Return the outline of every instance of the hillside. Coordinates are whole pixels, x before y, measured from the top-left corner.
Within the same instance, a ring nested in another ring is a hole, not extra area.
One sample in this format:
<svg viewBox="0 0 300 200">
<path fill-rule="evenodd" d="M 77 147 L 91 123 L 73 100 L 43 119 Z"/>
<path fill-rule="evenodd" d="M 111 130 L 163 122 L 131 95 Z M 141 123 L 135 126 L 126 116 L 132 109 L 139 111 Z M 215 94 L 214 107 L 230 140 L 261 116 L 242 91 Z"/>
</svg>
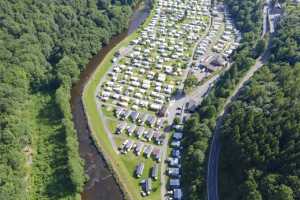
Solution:
<svg viewBox="0 0 300 200">
<path fill-rule="evenodd" d="M 299 115 L 300 91 L 299 87 L 300 67 L 300 54 L 299 50 L 300 44 L 300 31 L 299 27 L 300 17 L 299 7 L 295 7 L 287 3 L 285 10 L 286 14 L 279 24 L 279 30 L 272 40 L 271 55 L 270 62 L 257 73 L 254 76 L 241 92 L 237 100 L 230 105 L 228 114 L 225 118 L 222 128 L 221 170 L 220 185 L 222 199 L 256 199 L 289 200 L 300 199 L 300 192 L 299 143 L 300 139 L 299 132 Z"/>
<path fill-rule="evenodd" d="M 210 91 L 208 95 L 204 97 L 202 102 L 190 119 L 185 124 L 184 130 L 185 134 L 183 142 L 183 157 L 182 161 L 183 175 L 183 186 L 188 199 L 198 200 L 207 198 L 207 182 L 206 178 L 207 174 L 207 163 L 209 155 L 209 144 L 215 128 L 217 117 L 222 110 L 227 98 L 229 97 L 243 76 L 255 62 L 255 59 L 259 53 L 255 50 L 257 45 L 260 40 L 260 34 L 262 27 L 262 1 L 242 0 L 244 1 L 230 0 L 225 0 L 224 2 L 228 7 L 231 14 L 238 28 L 243 33 L 243 38 L 239 47 L 234 53 L 232 57 L 232 64 L 229 70 L 223 73 Z"/>
<path fill-rule="evenodd" d="M 57 0 L 53 1 L 17 0 L 15 1 L 0 1 L 0 108 L 1 112 L 0 123 L 0 199 L 12 200 L 37 199 L 79 199 L 85 179 L 83 167 L 83 161 L 79 158 L 77 137 L 73 125 L 69 102 L 71 85 L 75 82 L 90 58 L 115 35 L 126 29 L 131 12 L 131 6 L 137 2 L 133 0 L 116 0 L 112 1 L 100 0 L 78 1 Z"/>
</svg>

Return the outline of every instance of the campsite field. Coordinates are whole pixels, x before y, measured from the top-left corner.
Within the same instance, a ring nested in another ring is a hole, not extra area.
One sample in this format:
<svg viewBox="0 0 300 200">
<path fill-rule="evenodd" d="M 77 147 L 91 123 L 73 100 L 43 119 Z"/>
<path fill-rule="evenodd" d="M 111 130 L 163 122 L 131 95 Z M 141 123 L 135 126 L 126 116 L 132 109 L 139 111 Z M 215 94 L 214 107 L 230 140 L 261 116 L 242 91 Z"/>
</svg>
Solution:
<svg viewBox="0 0 300 200">
<path fill-rule="evenodd" d="M 120 159 L 120 155 L 116 154 L 112 147 L 108 137 L 104 129 L 103 125 L 102 120 L 97 109 L 95 95 L 96 88 L 102 78 L 112 65 L 112 60 L 115 54 L 120 48 L 125 47 L 134 39 L 138 36 L 138 31 L 148 25 L 154 14 L 154 12 L 152 11 L 147 19 L 142 26 L 138 30 L 127 37 L 108 53 L 97 69 L 92 77 L 89 81 L 84 90 L 82 100 L 83 98 L 83 104 L 86 113 L 93 138 L 96 144 L 99 149 L 103 154 L 108 164 L 112 170 L 118 182 L 124 193 L 126 199 L 134 199 L 138 200 L 142 199 L 151 200 L 157 200 L 160 194 L 159 189 L 150 196 L 146 198 L 142 198 L 139 192 L 140 190 L 136 180 L 132 178 L 133 167 L 129 159 Z M 149 168 L 151 164 L 147 164 L 144 168 Z M 159 184 L 158 180 L 153 186 Z M 106 114 L 111 113 L 112 112 L 107 112 Z"/>
<path fill-rule="evenodd" d="M 171 149 L 169 145 L 170 133 L 165 132 L 167 120 L 166 114 L 160 114 L 164 108 L 168 109 L 172 103 L 171 100 L 180 89 L 187 77 L 188 73 L 196 71 L 202 78 L 201 73 L 207 73 L 211 66 L 204 70 L 200 66 L 200 58 L 194 59 L 194 53 L 206 47 L 205 60 L 210 62 L 214 60 L 222 62 L 221 55 L 216 55 L 210 50 L 217 40 L 220 45 L 227 42 L 220 39 L 226 27 L 222 23 L 222 14 L 218 15 L 219 25 L 211 25 L 209 12 L 200 16 L 195 16 L 199 8 L 193 8 L 193 4 L 182 5 L 194 10 L 189 13 L 172 4 L 172 0 L 168 1 L 159 1 L 160 9 L 155 5 L 143 26 L 122 41 L 108 53 L 86 86 L 83 95 L 83 103 L 93 137 L 98 147 L 102 152 L 107 162 L 114 174 L 127 199 L 140 200 L 138 199 L 156 200 L 167 194 L 168 177 L 159 174 L 175 164 L 169 160 L 169 164 L 165 163 L 166 157 L 173 157 L 170 153 Z M 152 181 L 151 195 L 142 198 L 140 182 L 145 179 L 150 178 L 151 167 L 161 159 L 158 181 Z M 143 173 L 141 178 L 135 178 L 135 169 L 140 162 L 145 165 Z M 218 65 L 209 73 L 213 76 L 220 72 L 223 65 Z M 130 150 L 137 149 L 142 142 L 141 155 L 137 156 Z M 129 129 L 133 126 L 134 137 L 130 135 Z M 210 40 L 215 41 L 207 47 L 204 45 Z M 211 26 L 215 29 L 213 34 L 209 33 Z M 150 153 L 145 153 L 147 147 L 151 147 Z M 180 168 L 180 161 L 174 166 Z M 158 145 L 160 141 L 162 135 L 162 145 Z M 152 135 L 159 135 L 159 140 Z M 203 78 L 199 85 L 207 79 Z M 143 154 L 150 155 L 147 159 Z M 169 11 L 175 8 L 175 13 Z M 173 191 L 171 186 L 168 190 Z M 163 10 L 161 15 L 159 10 Z"/>
</svg>

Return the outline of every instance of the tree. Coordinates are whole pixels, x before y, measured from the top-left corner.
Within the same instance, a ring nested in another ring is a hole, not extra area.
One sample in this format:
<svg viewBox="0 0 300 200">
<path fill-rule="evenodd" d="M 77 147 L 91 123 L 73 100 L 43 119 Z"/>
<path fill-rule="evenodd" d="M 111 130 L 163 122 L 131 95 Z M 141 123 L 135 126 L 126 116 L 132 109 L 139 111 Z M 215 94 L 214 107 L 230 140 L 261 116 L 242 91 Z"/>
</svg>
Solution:
<svg viewBox="0 0 300 200">
<path fill-rule="evenodd" d="M 173 124 L 178 125 L 179 125 L 181 120 L 180 119 L 179 117 L 175 117 Z"/>
<path fill-rule="evenodd" d="M 185 80 L 184 85 L 185 90 L 187 90 L 193 87 L 197 86 L 198 82 L 199 82 L 196 76 L 194 75 L 188 75 L 187 79 Z"/>
<path fill-rule="evenodd" d="M 293 190 L 289 187 L 285 185 L 281 184 L 283 185 L 281 185 L 276 189 L 274 194 L 272 195 L 272 199 L 277 200 L 294 200 L 293 194 Z"/>
<path fill-rule="evenodd" d="M 260 39 L 260 41 L 259 39 L 254 49 L 253 53 L 255 58 L 259 57 L 264 51 L 266 48 L 266 41 L 264 39 Z"/>
<path fill-rule="evenodd" d="M 57 65 L 57 73 L 58 78 L 61 82 L 65 82 L 65 81 L 73 83 L 74 82 L 77 80 L 80 72 L 78 68 L 75 66 L 77 66 L 75 62 L 69 57 L 68 56 L 64 56 L 59 62 Z"/>
<path fill-rule="evenodd" d="M 83 165 L 78 152 L 77 136 L 73 127 L 70 102 L 70 88 L 77 79 L 80 71 L 85 67 L 89 59 L 94 55 L 117 33 L 121 32 L 127 27 L 132 11 L 130 6 L 134 5 L 138 0 L 109 1 L 105 0 L 77 0 L 75 1 L 0 1 L 0 87 L 0 173 L 0 199 L 12 200 L 35 199 L 79 199 L 85 180 Z M 35 149 L 32 163 L 25 161 L 30 160 L 31 152 L 23 152 L 29 149 Z M 24 167 L 30 164 L 30 172 Z M 30 184 L 26 183 L 31 180 Z"/>
</svg>

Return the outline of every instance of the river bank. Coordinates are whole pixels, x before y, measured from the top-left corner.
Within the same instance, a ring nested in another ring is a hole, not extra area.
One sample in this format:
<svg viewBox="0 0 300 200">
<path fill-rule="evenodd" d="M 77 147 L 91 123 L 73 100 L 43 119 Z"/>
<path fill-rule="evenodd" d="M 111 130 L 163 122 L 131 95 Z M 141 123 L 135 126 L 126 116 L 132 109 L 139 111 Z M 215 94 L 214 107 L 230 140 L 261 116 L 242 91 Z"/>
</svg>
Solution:
<svg viewBox="0 0 300 200">
<path fill-rule="evenodd" d="M 111 61 L 117 51 L 121 48 L 129 45 L 130 42 L 138 36 L 138 32 L 134 31 L 133 33 L 129 35 L 110 51 L 101 62 L 101 67 L 98 67 L 96 71 L 90 79 L 85 88 L 83 94 L 83 101 L 84 107 L 88 117 L 88 121 L 90 125 L 92 131 L 92 135 L 98 147 L 107 161 L 108 165 L 112 170 L 113 174 L 123 191 L 125 199 L 130 199 L 137 200 L 141 198 L 139 191 L 136 190 L 136 186 L 131 180 L 132 177 L 128 175 L 128 170 L 127 168 L 119 157 L 115 152 L 112 147 L 108 137 L 105 131 L 103 123 L 101 123 L 101 118 L 97 110 L 95 92 L 97 87 L 99 83 L 102 78 L 112 65 Z M 150 23 L 151 15 L 155 13 L 153 11 L 145 22 L 144 22 L 142 27 Z M 152 1 L 149 0 L 148 3 Z"/>
<path fill-rule="evenodd" d="M 115 200 L 124 199 L 124 196 L 117 182 L 107 164 L 102 153 L 100 153 L 91 136 L 91 132 L 87 121 L 82 102 L 82 97 L 85 86 L 99 65 L 110 51 L 129 35 L 132 34 L 147 17 L 150 11 L 150 1 L 146 1 L 148 2 L 134 11 L 128 30 L 113 38 L 108 45 L 101 49 L 98 54 L 94 56 L 81 74 L 80 78 L 76 85 L 72 89 L 72 93 L 71 104 L 74 124 L 78 134 L 80 156 L 85 160 L 85 173 L 89 176 L 89 180 L 86 184 L 82 196 L 82 200 L 92 200 L 96 199 Z"/>
</svg>

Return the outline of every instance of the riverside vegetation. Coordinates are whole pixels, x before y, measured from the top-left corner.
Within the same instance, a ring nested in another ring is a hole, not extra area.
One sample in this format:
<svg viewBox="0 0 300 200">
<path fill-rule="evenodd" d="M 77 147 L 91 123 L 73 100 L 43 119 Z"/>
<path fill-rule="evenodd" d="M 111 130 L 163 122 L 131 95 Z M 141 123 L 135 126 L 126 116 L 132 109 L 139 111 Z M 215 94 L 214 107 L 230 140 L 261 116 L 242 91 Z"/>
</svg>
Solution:
<svg viewBox="0 0 300 200">
<path fill-rule="evenodd" d="M 83 162 L 80 158 L 76 133 L 73 127 L 72 117 L 70 109 L 70 89 L 89 60 L 103 45 L 107 44 L 111 37 L 120 33 L 126 29 L 132 12 L 131 7 L 136 4 L 138 0 L 116 0 L 110 1 L 100 0 L 78 1 L 57 0 L 53 1 L 18 0 L 14 1 L 0 1 L 0 108 L 1 112 L 0 123 L 0 199 L 12 200 L 37 199 L 79 199 L 86 179 L 83 168 Z"/>
</svg>

